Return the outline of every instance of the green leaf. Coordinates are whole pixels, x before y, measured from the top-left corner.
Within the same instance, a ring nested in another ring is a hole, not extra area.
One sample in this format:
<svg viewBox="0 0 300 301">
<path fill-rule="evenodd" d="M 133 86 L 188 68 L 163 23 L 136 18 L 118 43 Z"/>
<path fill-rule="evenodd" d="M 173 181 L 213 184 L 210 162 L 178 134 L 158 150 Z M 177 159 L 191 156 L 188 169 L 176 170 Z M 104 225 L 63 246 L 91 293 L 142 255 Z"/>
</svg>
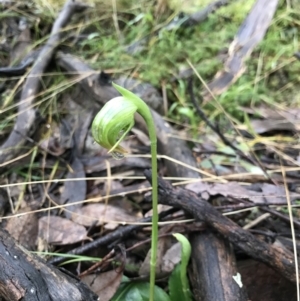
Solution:
<svg viewBox="0 0 300 301">
<path fill-rule="evenodd" d="M 181 234 L 177 233 L 178 234 L 174 234 L 175 238 L 180 242 L 182 247 L 181 258 L 181 263 L 175 267 L 169 279 L 169 287 L 170 297 L 172 301 L 191 301 L 192 299 L 191 293 L 187 276 L 187 266 L 190 258 L 191 252 L 191 246 L 189 242 L 186 237 Z"/>
<path fill-rule="evenodd" d="M 185 301 L 185 297 L 182 289 L 180 273 L 181 268 L 181 264 L 177 264 L 171 275 L 169 279 L 169 294 L 172 301 Z"/>
<path fill-rule="evenodd" d="M 127 293 L 125 299 L 127 301 L 136 301 L 134 300 L 140 301 L 144 301 L 144 300 L 138 288 L 134 287 L 132 287 Z"/>
<path fill-rule="evenodd" d="M 118 289 L 115 295 L 111 300 L 112 301 L 149 301 L 149 291 L 150 285 L 149 283 L 141 282 L 135 283 L 137 282 L 125 282 L 127 283 L 122 283 Z M 154 292 L 154 300 L 163 301 L 171 301 L 169 297 L 165 291 L 159 287 L 155 285 Z"/>
</svg>

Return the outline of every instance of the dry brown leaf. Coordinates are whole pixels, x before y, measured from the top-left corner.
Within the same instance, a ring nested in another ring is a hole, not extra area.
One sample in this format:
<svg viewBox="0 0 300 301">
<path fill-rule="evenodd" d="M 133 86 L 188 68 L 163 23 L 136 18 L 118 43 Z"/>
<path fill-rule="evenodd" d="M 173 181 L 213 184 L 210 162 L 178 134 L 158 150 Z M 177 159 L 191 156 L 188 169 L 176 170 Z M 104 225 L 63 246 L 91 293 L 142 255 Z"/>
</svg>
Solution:
<svg viewBox="0 0 300 301">
<path fill-rule="evenodd" d="M 31 32 L 30 30 L 26 25 L 25 28 L 21 30 L 20 35 L 19 35 L 14 43 L 10 53 L 10 64 L 12 65 L 21 62 L 28 54 L 32 49 L 32 45 Z"/>
<path fill-rule="evenodd" d="M 295 131 L 296 129 L 295 124 L 283 118 L 281 119 L 267 119 L 263 120 L 255 119 L 251 120 L 251 126 L 255 133 L 260 134 L 272 131 L 279 131 L 283 130 L 288 131 Z"/>
<path fill-rule="evenodd" d="M 164 211 L 166 211 L 172 208 L 171 206 L 160 204 L 159 205 L 158 203 L 157 208 L 158 213 L 160 213 Z M 152 216 L 153 212 L 153 209 L 150 209 L 149 211 L 145 213 L 145 217 L 149 217 Z"/>
<path fill-rule="evenodd" d="M 286 193 L 285 189 L 283 185 L 277 186 L 272 184 L 264 183 L 263 183 L 261 188 L 266 200 L 268 200 L 273 203 L 286 203 Z M 290 197 L 291 201 L 295 201 L 295 200 L 299 199 L 300 195 L 294 192 L 290 194 Z"/>
<path fill-rule="evenodd" d="M 203 183 L 192 183 L 187 185 L 186 188 L 193 191 L 198 194 L 201 194 L 202 198 L 208 199 L 210 195 L 215 195 L 219 194 L 225 197 L 244 198 L 252 201 L 255 203 L 263 203 L 265 202 L 262 196 L 262 193 L 255 191 L 248 190 L 240 185 L 238 182 L 229 182 L 225 184 L 219 183 L 213 184 Z"/>
<path fill-rule="evenodd" d="M 199 183 L 192 183 L 187 185 L 186 188 L 193 191 L 198 194 L 200 194 L 203 199 L 208 199 L 210 195 L 215 195 L 219 194 L 225 197 L 232 197 L 238 199 L 244 199 L 249 200 L 256 204 L 281 203 L 286 203 L 285 190 L 284 185 L 278 186 L 275 185 L 264 183 L 261 186 L 261 192 L 247 189 L 242 186 L 237 182 L 229 182 L 225 184 L 219 183 L 215 184 L 203 183 Z M 292 193 L 291 196 L 291 200 L 299 199 L 299 194 Z"/>
<path fill-rule="evenodd" d="M 82 278 L 81 280 L 90 287 L 92 291 L 100 297 L 101 297 L 100 301 L 109 301 L 113 297 L 117 290 L 121 282 L 123 273 L 116 271 L 118 270 L 113 270 L 107 272 L 96 275 L 88 275 Z"/>
<path fill-rule="evenodd" d="M 181 244 L 180 242 L 176 242 L 172 247 L 168 249 L 163 257 L 161 267 L 162 271 L 167 273 L 171 273 L 174 269 L 177 264 L 181 261 Z"/>
<path fill-rule="evenodd" d="M 105 224 L 105 228 L 112 230 L 118 227 L 119 223 L 124 223 L 137 221 L 137 218 L 131 214 L 127 213 L 124 209 L 107 204 L 97 203 L 99 204 L 90 204 L 81 208 L 78 208 L 72 215 L 72 220 L 77 223 L 81 225 L 87 226 L 87 227 L 92 225 L 95 223 L 98 225 Z"/>
<path fill-rule="evenodd" d="M 68 127 L 66 126 L 66 122 L 63 122 L 59 125 L 53 122 L 50 126 L 50 134 L 51 135 L 46 138 L 40 143 L 40 147 L 45 150 L 49 153 L 55 156 L 59 156 L 63 154 L 68 149 L 72 147 L 72 137 Z"/>
<path fill-rule="evenodd" d="M 133 168 L 137 168 L 146 169 L 151 167 L 151 165 L 149 159 L 144 158 L 132 157 L 126 157 L 121 160 L 117 160 L 113 159 L 110 155 L 105 156 L 101 156 L 97 155 L 98 156 L 90 157 L 85 157 L 81 158 L 81 160 L 84 164 L 86 173 L 89 173 L 106 171 L 107 167 L 107 163 L 104 161 L 106 160 L 108 161 L 111 169 L 114 168 L 118 169 L 118 171 L 129 169 L 132 170 Z M 124 143 L 122 146 L 124 147 Z"/>
<path fill-rule="evenodd" d="M 103 190 L 106 192 L 109 191 L 113 191 L 118 190 L 122 191 L 124 188 L 120 181 L 114 180 L 110 181 L 109 183 L 109 181 L 105 181 Z M 95 181 L 95 184 L 97 184 L 97 181 Z"/>
<path fill-rule="evenodd" d="M 86 239 L 87 235 L 87 231 L 84 227 L 64 218 L 56 216 L 45 216 L 39 219 L 38 228 L 38 238 L 50 244 L 59 245 L 63 245 L 76 243 Z"/>
<path fill-rule="evenodd" d="M 136 128 L 132 128 L 131 131 L 135 136 L 142 144 L 146 146 L 150 146 L 150 140 L 148 136 L 149 135 L 147 135 L 142 131 Z"/>
<path fill-rule="evenodd" d="M 173 238 L 169 236 L 165 236 L 167 237 L 163 237 L 158 240 L 157 249 L 156 273 L 157 277 L 164 277 L 166 273 L 162 268 L 163 260 L 163 258 L 166 252 L 172 245 Z M 148 253 L 139 270 L 139 275 L 143 276 L 144 275 L 149 275 L 150 271 L 150 269 L 151 249 L 149 249 Z M 163 229 L 160 229 L 162 230 L 158 232 L 161 234 L 163 233 Z"/>
<path fill-rule="evenodd" d="M 261 106 L 254 108 L 248 108 L 248 112 L 252 114 L 258 114 L 262 117 L 266 119 L 280 119 L 284 118 L 293 122 L 298 121 L 300 116 L 300 109 L 297 107 L 282 108 L 276 107 L 276 109 L 272 107 L 265 105 L 261 105 Z M 242 108 L 245 109 L 247 108 Z"/>
<path fill-rule="evenodd" d="M 81 178 L 82 180 L 70 181 L 64 182 L 64 188 L 60 200 L 60 204 L 65 204 L 76 203 L 75 205 L 69 206 L 65 212 L 66 217 L 71 218 L 71 215 L 74 210 L 82 206 L 79 202 L 85 199 L 87 187 L 87 183 L 85 179 L 85 173 L 83 163 L 76 156 L 71 164 L 72 171 L 68 172 L 66 179 L 77 179 Z"/>
<path fill-rule="evenodd" d="M 262 106 L 255 109 L 254 112 L 259 114 L 266 119 L 251 119 L 251 126 L 254 131 L 259 134 L 267 132 L 276 130 L 297 131 L 300 129 L 299 116 L 300 118 L 300 112 L 299 108 L 293 108 L 281 109 L 277 108 L 276 110 L 266 106 Z"/>
<path fill-rule="evenodd" d="M 38 232 L 37 230 L 38 226 L 38 221 L 36 213 L 27 214 L 15 217 L 10 217 L 7 222 L 6 229 L 10 234 L 14 238 L 24 247 L 29 250 L 34 250 L 37 236 Z M 30 207 L 20 209 L 17 213 L 22 213 L 32 211 Z"/>
</svg>

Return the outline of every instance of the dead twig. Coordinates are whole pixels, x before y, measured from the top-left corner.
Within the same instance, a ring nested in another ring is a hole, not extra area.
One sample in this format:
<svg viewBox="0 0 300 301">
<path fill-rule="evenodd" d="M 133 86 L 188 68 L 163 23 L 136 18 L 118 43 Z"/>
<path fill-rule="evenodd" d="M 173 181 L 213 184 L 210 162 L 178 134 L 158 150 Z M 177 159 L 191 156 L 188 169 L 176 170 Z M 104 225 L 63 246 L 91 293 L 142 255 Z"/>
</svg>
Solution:
<svg viewBox="0 0 300 301">
<path fill-rule="evenodd" d="M 191 191 L 180 188 L 173 188 L 172 185 L 161 179 L 159 179 L 159 201 L 160 203 L 180 208 L 190 213 L 196 220 L 206 222 L 208 225 L 228 239 L 234 246 L 244 251 L 248 255 L 266 264 L 278 272 L 284 277 L 292 282 L 296 282 L 296 277 L 294 259 L 293 255 L 289 250 L 280 248 L 280 247 L 266 243 L 258 239 L 253 235 L 236 224 L 231 220 L 227 218 L 220 213 L 212 206 L 208 202 L 203 200 Z M 145 175 L 149 182 L 151 182 L 151 172 L 147 171 L 146 170 Z"/>
<path fill-rule="evenodd" d="M 134 232 L 144 227 L 143 223 L 148 223 L 152 221 L 152 217 L 148 217 L 139 221 L 139 224 L 134 225 L 130 225 L 118 228 L 118 229 L 106 235 L 84 245 L 76 248 L 66 254 L 77 255 L 83 254 L 91 250 L 96 249 L 102 246 L 108 245 L 125 238 L 130 235 Z M 56 265 L 62 263 L 67 259 L 64 257 L 56 257 L 49 260 L 49 264 L 54 264 Z M 177 210 L 171 209 L 170 210 L 164 211 L 160 213 L 159 218 L 165 217 L 171 214 Z"/>
<path fill-rule="evenodd" d="M 224 69 L 216 74 L 212 82 L 209 83 L 206 90 L 201 93 L 206 103 L 211 100 L 213 96 L 219 95 L 228 89 L 246 70 L 245 61 L 250 55 L 254 49 L 261 41 L 264 37 L 275 13 L 278 4 L 278 0 L 257 0 L 252 9 L 241 26 L 235 38 L 229 47 L 227 60 L 224 65 Z"/>
<path fill-rule="evenodd" d="M 264 167 L 260 162 L 259 160 L 255 158 L 255 156 L 254 155 L 255 160 L 250 157 L 246 155 L 225 137 L 216 126 L 214 126 L 206 116 L 204 112 L 201 109 L 197 102 L 196 102 L 193 90 L 193 82 L 191 77 L 188 83 L 188 88 L 190 95 L 191 100 L 195 107 L 197 112 L 207 125 L 217 134 L 224 144 L 228 146 L 234 150 L 237 154 L 239 156 L 246 161 L 256 166 L 257 163 L 260 168 L 261 168 L 267 178 L 271 181 L 272 181 L 271 177 L 270 176 L 266 171 Z"/>
<path fill-rule="evenodd" d="M 22 152 L 23 146 L 25 145 L 26 141 L 25 137 L 30 135 L 34 130 L 34 125 L 36 118 L 36 110 L 32 106 L 34 100 L 40 88 L 40 78 L 45 71 L 50 62 L 56 48 L 60 42 L 62 29 L 68 22 L 74 13 L 83 11 L 89 6 L 72 0 L 68 0 L 65 4 L 54 24 L 49 38 L 48 40 L 41 50 L 38 57 L 29 74 L 23 87 L 18 108 L 18 115 L 13 129 L 8 138 L 0 148 L 0 164 L 10 160 Z"/>
</svg>

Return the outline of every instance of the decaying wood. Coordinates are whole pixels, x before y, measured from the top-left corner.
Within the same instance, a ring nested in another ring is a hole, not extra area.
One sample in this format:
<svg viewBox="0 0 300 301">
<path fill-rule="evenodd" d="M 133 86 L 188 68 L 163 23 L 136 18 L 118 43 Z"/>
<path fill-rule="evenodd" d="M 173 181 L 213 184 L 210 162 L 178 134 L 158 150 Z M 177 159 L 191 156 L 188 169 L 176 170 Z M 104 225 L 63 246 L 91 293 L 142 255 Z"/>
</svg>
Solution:
<svg viewBox="0 0 300 301">
<path fill-rule="evenodd" d="M 287 249 L 284 250 L 276 245 L 268 244 L 256 238 L 255 236 L 243 229 L 231 220 L 225 217 L 212 206 L 207 201 L 203 200 L 191 191 L 181 188 L 173 188 L 172 185 L 161 179 L 159 179 L 159 203 L 181 208 L 192 215 L 196 220 L 206 222 L 211 227 L 231 242 L 235 247 L 240 249 L 253 258 L 266 264 L 278 272 L 284 277 L 292 282 L 296 282 L 295 264 L 293 254 Z M 147 170 L 145 174 L 148 180 L 151 181 L 151 173 Z"/>
<path fill-rule="evenodd" d="M 77 301 L 94 301 L 98 300 L 98 296 L 91 291 L 88 287 L 76 278 L 63 273 L 58 269 L 47 264 L 35 255 L 31 254 L 20 246 L 11 238 L 9 234 L 0 228 L 0 297 L 10 301 L 53 301 L 64 301 L 68 300 Z"/>
<path fill-rule="evenodd" d="M 205 101 L 211 100 L 213 96 L 219 95 L 228 89 L 246 70 L 244 62 L 250 55 L 259 42 L 263 39 L 275 13 L 278 4 L 278 0 L 257 0 L 249 14 L 241 26 L 234 40 L 229 47 L 228 54 L 223 70 L 217 73 L 213 81 L 208 84 L 208 88 L 202 94 Z"/>
<path fill-rule="evenodd" d="M 4 165 L 3 163 L 14 158 L 21 152 L 26 141 L 26 137 L 34 130 L 34 125 L 36 118 L 36 109 L 34 109 L 32 105 L 35 98 L 38 93 L 40 86 L 40 77 L 45 71 L 51 60 L 54 51 L 60 42 L 62 29 L 68 22 L 74 13 L 81 11 L 88 7 L 85 5 L 71 0 L 67 1 L 55 22 L 48 40 L 41 50 L 38 57 L 29 74 L 23 87 L 18 107 L 18 115 L 13 129 L 8 138 L 0 148 L 0 164 Z"/>
<path fill-rule="evenodd" d="M 256 301 L 256 300 L 263 301 L 297 301 L 297 296 L 296 287 L 294 283 L 290 282 L 282 277 L 275 271 L 269 267 L 262 263 L 251 259 L 244 260 L 238 261 L 238 271 L 240 272 L 243 283 L 247 288 L 249 297 L 249 300 Z"/>
<path fill-rule="evenodd" d="M 191 259 L 192 265 L 192 272 L 190 273 L 190 277 L 194 286 L 193 291 L 195 300 L 204 300 L 233 301 L 248 301 L 247 295 L 245 290 L 245 286 L 241 287 L 234 279 L 237 274 L 237 270 L 235 256 L 230 243 L 224 238 L 209 231 L 204 231 L 204 232 L 191 235 L 192 253 Z"/>
</svg>

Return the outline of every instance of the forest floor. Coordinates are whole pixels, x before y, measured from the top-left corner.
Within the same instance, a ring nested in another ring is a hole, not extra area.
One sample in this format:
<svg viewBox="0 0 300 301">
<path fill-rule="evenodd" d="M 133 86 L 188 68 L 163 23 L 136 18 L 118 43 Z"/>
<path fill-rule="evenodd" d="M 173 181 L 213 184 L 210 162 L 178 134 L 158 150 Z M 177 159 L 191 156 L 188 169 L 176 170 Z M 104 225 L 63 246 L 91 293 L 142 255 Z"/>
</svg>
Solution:
<svg viewBox="0 0 300 301">
<path fill-rule="evenodd" d="M 99 294 L 108 291 L 104 300 L 124 300 L 120 293 L 122 278 L 110 273 L 112 261 L 123 261 L 122 274 L 132 280 L 148 274 L 150 227 L 144 220 L 152 213 L 149 198 L 150 185 L 143 172 L 150 168 L 150 142 L 142 122 L 137 120 L 136 125 L 122 144 L 128 153 L 123 160 L 116 160 L 94 141 L 90 130 L 93 117 L 105 102 L 118 94 L 111 86 L 111 80 L 138 94 L 156 113 L 159 158 L 158 163 L 159 175 L 175 187 L 186 188 L 236 223 L 248 235 L 291 254 L 298 248 L 297 232 L 292 236 L 293 228 L 299 229 L 300 173 L 299 135 L 300 99 L 300 5 L 295 1 L 238 0 L 234 1 L 142 1 L 91 0 L 69 12 L 63 1 L 31 0 L 26 3 L 10 0 L 0 1 L 0 115 L 0 227 L 7 230 L 21 245 L 52 263 L 61 263 L 69 256 L 64 266 L 88 283 L 95 280 L 84 271 L 94 262 L 105 256 L 107 263 L 101 267 L 105 273 L 97 279 L 100 283 L 110 276 L 110 284 L 103 284 L 102 290 L 91 288 Z M 281 268 L 240 245 L 229 234 L 238 268 L 248 292 L 249 299 L 263 301 L 296 300 L 295 276 L 286 277 Z M 192 257 L 188 270 L 193 299 L 204 300 L 193 277 L 197 260 L 193 252 L 197 245 L 195 235 L 203 230 L 203 221 L 226 238 L 225 231 L 213 226 L 213 221 L 200 218 L 179 204 L 177 211 L 168 214 L 160 228 L 158 287 L 172 296 L 170 278 L 175 266 L 180 260 L 180 247 L 176 253 L 176 262 L 170 265 L 171 257 L 164 257 L 175 243 L 172 233 L 179 232 L 191 239 Z M 68 252 L 103 238 L 107 240 L 81 251 Z M 144 289 L 141 285 L 129 283 L 126 293 Z M 137 225 L 125 235 L 121 229 Z M 171 208 L 159 204 L 161 213 Z M 274 268 L 279 274 L 263 265 L 258 267 L 261 262 Z M 111 250 L 122 256 L 110 255 Z"/>
</svg>

